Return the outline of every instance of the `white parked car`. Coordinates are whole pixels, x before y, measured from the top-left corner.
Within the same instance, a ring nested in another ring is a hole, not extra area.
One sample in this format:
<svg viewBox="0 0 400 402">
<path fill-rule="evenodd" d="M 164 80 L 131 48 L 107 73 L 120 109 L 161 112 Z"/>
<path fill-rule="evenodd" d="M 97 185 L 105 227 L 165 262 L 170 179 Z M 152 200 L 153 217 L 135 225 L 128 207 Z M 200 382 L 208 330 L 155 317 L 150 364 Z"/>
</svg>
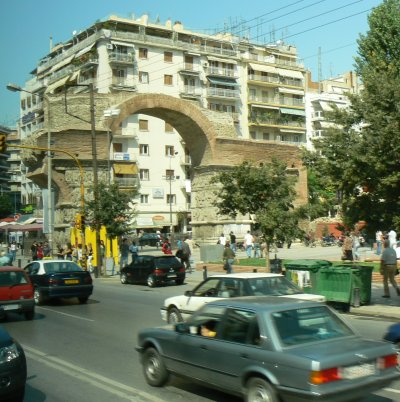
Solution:
<svg viewBox="0 0 400 402">
<path fill-rule="evenodd" d="M 263 273 L 236 273 L 228 275 L 224 274 L 210 276 L 190 291 L 186 291 L 184 295 L 171 297 L 166 299 L 161 310 L 162 319 L 170 323 L 186 321 L 193 313 L 205 304 L 218 299 L 225 298 L 249 296 L 282 296 L 305 300 L 323 302 L 326 300 L 325 296 L 305 293 L 281 274 Z"/>
</svg>

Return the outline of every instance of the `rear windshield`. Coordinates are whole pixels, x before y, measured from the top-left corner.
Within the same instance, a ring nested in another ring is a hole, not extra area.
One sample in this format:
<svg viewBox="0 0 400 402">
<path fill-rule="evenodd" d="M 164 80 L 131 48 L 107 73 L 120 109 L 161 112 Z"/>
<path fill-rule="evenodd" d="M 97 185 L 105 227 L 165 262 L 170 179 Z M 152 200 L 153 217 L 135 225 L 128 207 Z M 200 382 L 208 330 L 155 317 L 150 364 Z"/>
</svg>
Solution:
<svg viewBox="0 0 400 402">
<path fill-rule="evenodd" d="M 309 343 L 325 339 L 346 337 L 344 336 L 354 335 L 353 331 L 330 310 L 325 306 L 320 307 L 302 308 L 272 313 L 272 316 L 275 326 L 282 343 L 287 346 Z"/>
<path fill-rule="evenodd" d="M 81 267 L 75 263 L 70 261 L 61 261 L 59 262 L 52 262 L 46 263 L 44 264 L 44 268 L 46 273 L 70 272 L 82 271 Z"/>
<path fill-rule="evenodd" d="M 28 282 L 23 272 L 4 271 L 0 271 L 0 287 L 7 287 L 15 285 L 23 284 L 27 284 Z"/>
<path fill-rule="evenodd" d="M 181 266 L 181 262 L 175 257 L 169 257 L 165 256 L 167 257 L 162 257 L 155 259 L 156 266 L 160 268 L 174 267 L 178 267 Z"/>
</svg>

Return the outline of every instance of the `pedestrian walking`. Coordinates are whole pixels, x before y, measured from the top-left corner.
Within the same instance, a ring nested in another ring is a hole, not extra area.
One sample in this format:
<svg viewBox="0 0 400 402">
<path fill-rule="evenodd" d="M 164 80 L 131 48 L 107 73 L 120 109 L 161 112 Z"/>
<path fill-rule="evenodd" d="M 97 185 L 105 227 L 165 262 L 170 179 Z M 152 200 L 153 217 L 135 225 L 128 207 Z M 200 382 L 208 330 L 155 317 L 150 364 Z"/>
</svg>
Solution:
<svg viewBox="0 0 400 402">
<path fill-rule="evenodd" d="M 400 296 L 400 290 L 396 282 L 395 277 L 396 272 L 397 268 L 397 255 L 395 250 L 390 245 L 390 241 L 385 239 L 384 243 L 384 247 L 381 258 L 380 272 L 383 276 L 383 280 L 384 294 L 382 297 L 386 298 L 390 298 L 389 283 L 390 282 L 395 290 L 398 296 Z"/>
<path fill-rule="evenodd" d="M 235 258 L 235 254 L 231 248 L 230 247 L 229 241 L 227 241 L 224 248 L 223 255 L 224 266 L 224 270 L 226 270 L 227 274 L 233 273 L 233 265 Z"/>
<path fill-rule="evenodd" d="M 231 231 L 230 234 L 230 246 L 234 253 L 236 253 L 236 237 L 233 231 Z"/>
<path fill-rule="evenodd" d="M 248 231 L 245 236 L 244 238 L 244 242 L 246 253 L 248 258 L 251 258 L 251 252 L 253 248 L 253 244 L 254 240 L 252 235 L 250 231 Z"/>
<path fill-rule="evenodd" d="M 135 262 L 138 256 L 139 247 L 137 246 L 135 241 L 132 241 L 132 243 L 129 247 L 129 251 L 131 252 L 132 258 L 132 262 Z"/>
<path fill-rule="evenodd" d="M 222 246 L 226 246 L 225 245 L 227 241 L 227 239 L 223 233 L 222 233 L 220 237 L 219 238 L 219 244 L 221 244 Z"/>
<path fill-rule="evenodd" d="M 11 257 L 11 264 L 16 260 L 17 246 L 17 245 L 15 241 L 12 241 L 9 248 L 9 253 Z"/>
<path fill-rule="evenodd" d="M 348 260 L 353 261 L 353 252 L 352 254 L 353 246 L 353 240 L 349 233 L 347 232 L 346 232 L 342 247 L 342 252 L 343 252 L 342 256 L 342 260 Z"/>
<path fill-rule="evenodd" d="M 393 229 L 391 229 L 388 233 L 388 239 L 390 243 L 390 247 L 395 248 L 396 248 L 397 242 L 397 234 L 395 230 Z"/>
</svg>

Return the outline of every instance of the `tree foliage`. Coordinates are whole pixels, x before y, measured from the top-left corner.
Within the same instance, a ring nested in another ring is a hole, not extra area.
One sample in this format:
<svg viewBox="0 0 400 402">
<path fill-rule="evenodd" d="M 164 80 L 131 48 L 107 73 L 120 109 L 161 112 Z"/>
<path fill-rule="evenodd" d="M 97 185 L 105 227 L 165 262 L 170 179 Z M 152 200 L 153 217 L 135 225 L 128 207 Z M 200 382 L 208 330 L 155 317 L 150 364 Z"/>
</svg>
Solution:
<svg viewBox="0 0 400 402">
<path fill-rule="evenodd" d="M 10 196 L 6 194 L 7 195 L 0 195 L 0 218 L 4 218 L 8 216 L 14 212 L 14 207 L 13 202 Z"/>
<path fill-rule="evenodd" d="M 105 183 L 99 183 L 98 188 L 98 198 L 97 202 L 93 199 L 87 203 L 87 221 L 91 222 L 92 226 L 98 224 L 105 227 L 109 238 L 114 237 L 122 236 L 128 233 L 132 230 L 132 225 L 131 221 L 136 214 L 136 212 L 132 207 L 132 199 L 137 195 L 137 188 L 129 192 L 121 191 L 116 183 L 107 186 Z"/>
<path fill-rule="evenodd" d="M 384 230 L 394 227 L 400 229 L 400 53 L 400 0 L 384 0 L 378 7 L 374 8 L 369 17 L 369 31 L 364 35 L 360 35 L 358 42 L 358 55 L 355 60 L 356 70 L 364 86 L 360 94 L 349 94 L 351 105 L 350 110 L 340 110 L 336 107 L 330 114 L 329 119 L 337 123 L 341 129 L 329 129 L 326 135 L 314 143 L 317 152 L 314 157 L 305 156 L 304 163 L 330 182 L 337 192 L 345 225 L 351 226 L 361 219 L 366 221 L 370 232 L 380 229 Z"/>
<path fill-rule="evenodd" d="M 285 164 L 277 160 L 257 166 L 247 161 L 226 171 L 220 173 L 213 178 L 211 182 L 219 184 L 216 194 L 218 198 L 216 205 L 220 214 L 236 218 L 238 214 L 245 215 L 255 215 L 257 226 L 267 244 L 271 244 L 275 241 L 290 241 L 299 236 L 298 217 L 293 205 L 296 194 L 294 187 L 296 178 L 289 174 Z"/>
</svg>

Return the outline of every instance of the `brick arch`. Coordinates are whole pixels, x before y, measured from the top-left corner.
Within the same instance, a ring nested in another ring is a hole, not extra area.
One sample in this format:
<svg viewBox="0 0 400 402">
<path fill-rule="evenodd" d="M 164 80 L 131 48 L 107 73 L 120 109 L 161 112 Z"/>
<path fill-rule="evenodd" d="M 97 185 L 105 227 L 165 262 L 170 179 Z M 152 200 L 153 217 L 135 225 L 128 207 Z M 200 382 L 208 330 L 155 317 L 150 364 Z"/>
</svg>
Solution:
<svg viewBox="0 0 400 402">
<path fill-rule="evenodd" d="M 212 164 L 215 159 L 216 145 L 216 139 L 219 137 L 228 137 L 232 138 L 236 137 L 236 132 L 233 125 L 232 119 L 228 116 L 202 108 L 193 102 L 162 94 L 139 94 L 132 97 L 117 106 L 120 111 L 120 115 L 112 120 L 111 127 L 111 131 L 116 131 L 122 121 L 131 115 L 140 113 L 159 118 L 165 121 L 175 128 L 184 141 L 190 153 L 193 167 Z"/>
</svg>

